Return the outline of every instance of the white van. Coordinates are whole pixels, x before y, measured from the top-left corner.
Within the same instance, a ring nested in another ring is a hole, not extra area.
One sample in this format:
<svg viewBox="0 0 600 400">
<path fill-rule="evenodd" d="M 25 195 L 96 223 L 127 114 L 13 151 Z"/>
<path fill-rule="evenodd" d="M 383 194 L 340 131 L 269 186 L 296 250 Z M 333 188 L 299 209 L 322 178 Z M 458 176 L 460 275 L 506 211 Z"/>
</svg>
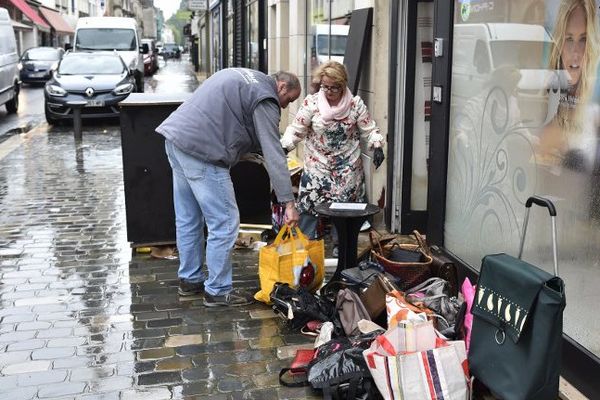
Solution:
<svg viewBox="0 0 600 400">
<path fill-rule="evenodd" d="M 524 123 L 528 126 L 539 126 L 545 122 L 548 111 L 548 100 L 547 91 L 549 83 L 557 72 L 548 69 L 547 58 L 552 46 L 552 38 L 544 26 L 532 24 L 506 23 L 477 23 L 473 24 L 454 24 L 453 64 L 452 69 L 453 105 L 457 107 L 480 93 L 491 81 L 492 73 L 499 67 L 505 65 L 515 67 L 521 74 L 516 93 Z"/>
<path fill-rule="evenodd" d="M 78 19 L 75 32 L 73 51 L 111 51 L 116 50 L 126 64 L 134 73 L 136 84 L 136 90 L 142 93 L 144 88 L 143 81 L 144 72 L 143 55 L 148 52 L 147 45 L 143 46 L 139 38 L 137 22 L 134 18 L 116 17 L 85 17 Z"/>
<path fill-rule="evenodd" d="M 17 66 L 19 59 L 17 52 L 16 41 L 13 28 L 9 16 L 8 11 L 4 8 L 0 8 L 0 105 L 5 105 L 8 113 L 16 113 L 18 108 L 18 100 L 20 85 L 18 70 Z"/>
<path fill-rule="evenodd" d="M 318 66 L 330 59 L 338 62 L 343 63 L 347 41 L 349 30 L 349 25 L 340 25 L 332 24 L 330 29 L 330 25 L 326 24 L 318 24 L 313 27 L 313 43 L 312 48 L 313 64 L 315 60 Z M 329 51 L 329 37 L 331 31 L 331 55 Z"/>
</svg>

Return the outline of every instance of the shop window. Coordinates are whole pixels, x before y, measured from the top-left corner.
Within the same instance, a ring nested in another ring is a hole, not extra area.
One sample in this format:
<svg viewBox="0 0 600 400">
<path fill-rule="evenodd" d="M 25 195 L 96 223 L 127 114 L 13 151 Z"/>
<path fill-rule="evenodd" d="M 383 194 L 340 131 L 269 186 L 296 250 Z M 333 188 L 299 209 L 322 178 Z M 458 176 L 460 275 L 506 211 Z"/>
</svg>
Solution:
<svg viewBox="0 0 600 400">
<path fill-rule="evenodd" d="M 308 25 L 307 34 L 307 41 L 306 45 L 309 56 L 307 64 L 307 75 L 310 76 L 313 70 L 321 64 L 329 60 L 333 60 L 343 63 L 349 30 L 350 18 L 353 8 L 354 10 L 353 1 L 341 0 L 333 0 L 329 1 L 317 0 L 312 0 L 307 2 Z M 311 91 L 317 90 L 315 86 Z"/>
<path fill-rule="evenodd" d="M 246 54 L 247 54 L 246 64 L 248 68 L 259 69 L 259 59 L 260 55 L 259 48 L 259 1 L 255 0 L 247 6 L 247 50 Z"/>
<path fill-rule="evenodd" d="M 600 85 L 596 81 L 600 44 L 597 0 L 550 2 L 539 5 L 534 12 L 521 0 L 507 0 L 497 9 L 472 6 L 472 3 L 457 0 L 453 34 L 453 50 L 446 209 L 444 228 L 445 247 L 478 270 L 485 254 L 505 252 L 516 256 L 522 231 L 526 199 L 535 194 L 550 197 L 557 207 L 560 273 L 570 294 L 564 317 L 564 332 L 600 357 L 600 320 L 582 311 L 600 302 L 600 295 L 597 290 L 600 279 L 600 151 L 598 143 L 600 128 Z M 548 271 L 553 273 L 550 222 L 547 212 L 533 209 L 523 258 Z"/>
</svg>

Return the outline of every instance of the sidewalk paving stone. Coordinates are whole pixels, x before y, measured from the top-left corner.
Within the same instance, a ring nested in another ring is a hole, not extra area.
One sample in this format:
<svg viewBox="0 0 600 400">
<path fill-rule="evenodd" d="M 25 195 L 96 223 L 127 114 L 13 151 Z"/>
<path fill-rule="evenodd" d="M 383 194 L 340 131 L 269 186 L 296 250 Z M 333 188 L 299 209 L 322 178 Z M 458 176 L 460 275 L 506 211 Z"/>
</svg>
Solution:
<svg viewBox="0 0 600 400">
<path fill-rule="evenodd" d="M 202 296 L 178 297 L 177 260 L 158 259 L 134 252 L 127 241 L 126 216 L 119 128 L 116 124 L 98 127 L 84 125 L 83 140 L 77 144 L 68 126 L 36 130 L 22 136 L 21 145 L 0 153 L 0 284 L 0 399 L 145 399 L 311 399 L 320 397 L 307 388 L 285 388 L 278 384 L 279 369 L 288 365 L 297 347 L 311 347 L 312 339 L 291 333 L 267 305 L 258 303 L 233 309 L 208 309 L 202 305 Z M 252 293 L 258 289 L 258 252 L 237 249 L 234 253 L 234 285 Z"/>
</svg>

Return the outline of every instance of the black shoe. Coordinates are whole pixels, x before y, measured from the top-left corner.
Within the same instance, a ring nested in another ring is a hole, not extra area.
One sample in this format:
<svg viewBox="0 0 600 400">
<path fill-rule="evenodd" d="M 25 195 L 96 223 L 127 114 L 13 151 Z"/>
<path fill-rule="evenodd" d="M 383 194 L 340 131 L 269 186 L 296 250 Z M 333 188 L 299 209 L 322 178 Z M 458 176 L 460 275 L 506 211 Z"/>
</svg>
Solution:
<svg viewBox="0 0 600 400">
<path fill-rule="evenodd" d="M 179 284 L 178 291 L 179 296 L 190 296 L 202 294 L 204 291 L 204 282 L 190 282 L 180 278 Z"/>
<path fill-rule="evenodd" d="M 248 305 L 254 302 L 254 298 L 250 295 L 244 293 L 237 290 L 233 290 L 229 293 L 224 295 L 215 296 L 205 293 L 203 304 L 208 307 L 230 306 L 231 307 Z"/>
</svg>

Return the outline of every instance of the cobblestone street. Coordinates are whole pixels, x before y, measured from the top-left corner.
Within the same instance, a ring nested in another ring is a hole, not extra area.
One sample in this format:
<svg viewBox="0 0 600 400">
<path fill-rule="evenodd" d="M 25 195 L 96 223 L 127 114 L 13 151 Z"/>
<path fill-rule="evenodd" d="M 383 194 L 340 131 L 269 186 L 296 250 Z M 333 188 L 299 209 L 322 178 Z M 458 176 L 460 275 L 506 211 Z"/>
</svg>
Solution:
<svg viewBox="0 0 600 400">
<path fill-rule="evenodd" d="M 297 347 L 311 347 L 312 340 L 288 331 L 267 305 L 260 304 L 234 309 L 208 309 L 203 306 L 201 297 L 181 298 L 177 295 L 177 260 L 156 259 L 147 254 L 134 254 L 126 238 L 125 212 L 119 126 L 111 125 L 103 127 L 85 127 L 82 142 L 76 143 L 70 128 L 40 129 L 14 136 L 0 144 L 0 299 L 0 385 L 3 399 L 223 399 L 291 399 L 320 398 L 304 388 L 281 388 L 277 379 L 280 368 L 287 366 Z M 234 286 L 252 291 L 257 290 L 257 252 L 239 249 L 235 253 Z"/>
</svg>

